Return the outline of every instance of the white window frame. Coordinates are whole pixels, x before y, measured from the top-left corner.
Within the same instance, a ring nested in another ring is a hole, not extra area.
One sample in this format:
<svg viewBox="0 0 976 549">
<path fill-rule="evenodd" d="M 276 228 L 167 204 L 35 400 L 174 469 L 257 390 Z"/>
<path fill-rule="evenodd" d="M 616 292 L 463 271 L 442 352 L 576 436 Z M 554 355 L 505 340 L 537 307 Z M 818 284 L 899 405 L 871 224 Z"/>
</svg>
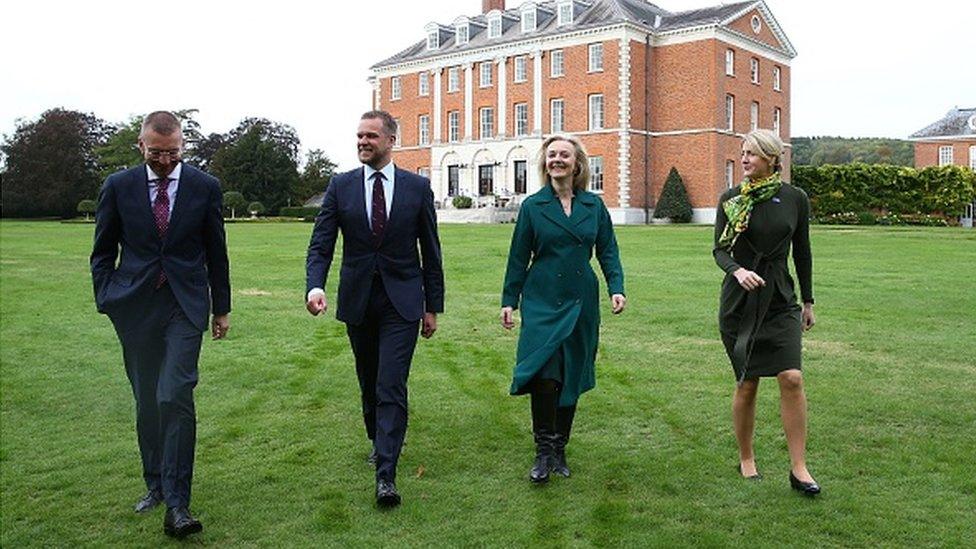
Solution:
<svg viewBox="0 0 976 549">
<path fill-rule="evenodd" d="M 426 114 L 418 116 L 418 127 L 419 145 L 425 146 L 430 144 L 430 116 Z"/>
<path fill-rule="evenodd" d="M 531 5 L 522 10 L 521 17 L 521 33 L 527 33 L 535 31 L 537 26 L 537 13 L 535 5 Z"/>
<path fill-rule="evenodd" d="M 490 39 L 500 38 L 503 32 L 502 17 L 500 12 L 488 13 L 488 22 L 487 37 Z"/>
<path fill-rule="evenodd" d="M 394 147 L 402 147 L 401 130 L 401 124 L 399 118 L 394 118 L 394 123 L 395 121 L 396 127 L 395 140 Z"/>
<path fill-rule="evenodd" d="M 750 60 L 750 79 L 751 83 L 756 84 L 760 84 L 760 63 L 758 58 L 752 57 Z"/>
<path fill-rule="evenodd" d="M 736 164 L 734 160 L 727 160 L 725 170 L 726 168 L 726 180 L 727 188 L 731 189 L 735 184 L 735 170 Z"/>
<path fill-rule="evenodd" d="M 392 76 L 391 79 L 391 100 L 397 100 L 401 99 L 402 95 L 402 85 L 401 80 L 399 76 Z"/>
<path fill-rule="evenodd" d="M 781 91 L 781 66 L 774 66 L 773 71 L 773 87 L 774 91 Z"/>
<path fill-rule="evenodd" d="M 430 92 L 430 75 L 426 70 L 418 74 L 418 96 L 429 96 Z"/>
<path fill-rule="evenodd" d="M 604 176 L 605 172 L 604 169 L 603 156 L 589 156 L 588 159 L 590 175 L 589 190 L 594 193 L 601 194 L 603 193 Z"/>
<path fill-rule="evenodd" d="M 518 103 L 514 105 L 514 133 L 516 137 L 523 137 L 529 135 L 528 110 L 528 103 Z"/>
<path fill-rule="evenodd" d="M 448 111 L 448 141 L 452 143 L 456 143 L 460 141 L 460 111 Z"/>
<path fill-rule="evenodd" d="M 448 85 L 447 89 L 448 93 L 454 93 L 460 90 L 460 67 L 449 67 L 448 70 Z"/>
<path fill-rule="evenodd" d="M 781 136 L 781 124 L 782 112 L 779 107 L 775 107 L 773 113 L 773 130 L 777 135 Z"/>
<path fill-rule="evenodd" d="M 573 23 L 574 13 L 573 0 L 560 0 L 557 4 L 557 26 L 561 26 L 568 25 Z"/>
<path fill-rule="evenodd" d="M 735 50 L 731 49 L 726 49 L 725 64 L 725 74 L 728 76 L 735 76 Z"/>
<path fill-rule="evenodd" d="M 519 83 L 527 81 L 527 56 L 516 56 L 514 60 L 513 79 L 515 83 Z"/>
<path fill-rule="evenodd" d="M 565 132 L 565 102 L 563 98 L 555 98 L 550 100 L 550 129 L 553 134 Z"/>
<path fill-rule="evenodd" d="M 750 108 L 750 129 L 755 130 L 759 128 L 759 120 L 760 106 L 758 102 L 752 101 Z"/>
<path fill-rule="evenodd" d="M 468 43 L 470 39 L 470 25 L 467 23 L 462 23 L 455 26 L 455 40 L 457 45 L 464 45 Z"/>
<path fill-rule="evenodd" d="M 953 146 L 951 145 L 944 145 L 939 147 L 938 152 L 938 166 L 945 166 L 954 164 Z"/>
<path fill-rule="evenodd" d="M 480 76 L 479 81 L 479 87 L 484 88 L 491 87 L 493 80 L 493 72 L 492 68 L 493 62 L 490 61 L 480 62 L 479 71 Z"/>
<path fill-rule="evenodd" d="M 494 135 L 494 107 L 483 107 L 479 109 L 479 139 L 484 140 L 491 139 Z"/>
<path fill-rule="evenodd" d="M 550 51 L 550 78 L 557 78 L 565 75 L 565 57 L 564 50 L 560 49 Z"/>
<path fill-rule="evenodd" d="M 439 49 L 439 43 L 440 31 L 436 29 L 428 32 L 427 41 L 427 50 L 434 50 Z"/>
<path fill-rule="evenodd" d="M 735 112 L 734 103 L 734 95 L 730 94 L 726 94 L 726 110 L 726 129 L 729 131 L 734 131 L 734 121 L 735 117 L 734 110 Z"/>
<path fill-rule="evenodd" d="M 602 72 L 604 67 L 603 60 L 603 54 L 604 50 L 602 41 L 595 43 L 589 44 L 588 51 L 588 72 L 592 73 L 595 72 Z"/>
<path fill-rule="evenodd" d="M 970 169 L 976 171 L 976 145 L 971 145 L 969 148 L 969 165 Z"/>
<path fill-rule="evenodd" d="M 588 127 L 590 131 L 601 130 L 605 128 L 605 106 L 603 94 L 592 94 L 588 96 L 588 119 L 589 123 Z"/>
</svg>

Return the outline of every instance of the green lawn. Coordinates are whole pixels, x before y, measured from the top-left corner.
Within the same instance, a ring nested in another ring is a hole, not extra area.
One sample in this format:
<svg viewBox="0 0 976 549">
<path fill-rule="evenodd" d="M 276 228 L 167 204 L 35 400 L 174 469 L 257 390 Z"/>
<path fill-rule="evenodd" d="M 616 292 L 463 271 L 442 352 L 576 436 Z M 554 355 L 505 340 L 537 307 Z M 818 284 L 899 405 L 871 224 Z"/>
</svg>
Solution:
<svg viewBox="0 0 976 549">
<path fill-rule="evenodd" d="M 219 546 L 816 546 L 970 546 L 976 538 L 976 276 L 976 231 L 945 229 L 815 228 L 813 238 L 818 323 L 805 342 L 805 371 L 810 412 L 809 463 L 825 491 L 819 499 L 809 500 L 788 489 L 788 456 L 779 421 L 776 383 L 763 382 L 758 409 L 757 460 L 766 480 L 755 484 L 738 479 L 729 408 L 734 379 L 717 335 L 716 312 L 721 273 L 711 261 L 709 227 L 618 227 L 629 301 L 625 314 L 612 317 L 605 302 L 596 389 L 583 397 L 568 455 L 574 476 L 534 488 L 526 479 L 533 455 L 527 399 L 506 395 L 517 335 L 497 326 L 500 286 L 512 225 L 442 227 L 448 298 L 437 335 L 418 346 L 410 382 L 411 424 L 397 480 L 405 505 L 388 513 L 375 510 L 353 365 L 343 325 L 331 318 L 312 318 L 304 311 L 304 257 L 311 224 L 228 224 L 234 304 L 230 339 L 205 342 L 196 397 L 199 425 L 193 508 L 206 527 L 195 543 Z M 164 542 L 161 511 L 137 517 L 130 507 L 143 492 L 134 428 L 133 403 L 111 323 L 94 310 L 88 266 L 92 225 L 0 222 L 0 517 L 2 546 L 157 545 Z"/>
</svg>

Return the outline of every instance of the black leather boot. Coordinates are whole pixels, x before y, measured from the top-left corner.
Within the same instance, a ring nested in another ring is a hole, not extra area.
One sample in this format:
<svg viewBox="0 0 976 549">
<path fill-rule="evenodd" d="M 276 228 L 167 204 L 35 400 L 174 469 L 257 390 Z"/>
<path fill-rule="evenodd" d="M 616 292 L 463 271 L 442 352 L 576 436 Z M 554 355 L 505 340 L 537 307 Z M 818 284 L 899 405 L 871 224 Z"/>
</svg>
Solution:
<svg viewBox="0 0 976 549">
<path fill-rule="evenodd" d="M 556 419 L 552 471 L 552 473 L 566 477 L 570 477 L 570 471 L 567 465 L 565 454 L 565 449 L 568 442 L 573 422 L 576 409 L 576 405 L 564 407 L 558 407 L 556 413 Z"/>
<path fill-rule="evenodd" d="M 553 454 L 556 436 L 555 429 L 555 421 L 558 393 L 554 383 L 545 383 L 550 380 L 545 380 L 537 384 L 537 389 L 531 393 L 531 402 L 534 438 L 536 446 L 536 459 L 528 477 L 534 483 L 544 483 L 548 481 L 554 458 Z"/>
</svg>

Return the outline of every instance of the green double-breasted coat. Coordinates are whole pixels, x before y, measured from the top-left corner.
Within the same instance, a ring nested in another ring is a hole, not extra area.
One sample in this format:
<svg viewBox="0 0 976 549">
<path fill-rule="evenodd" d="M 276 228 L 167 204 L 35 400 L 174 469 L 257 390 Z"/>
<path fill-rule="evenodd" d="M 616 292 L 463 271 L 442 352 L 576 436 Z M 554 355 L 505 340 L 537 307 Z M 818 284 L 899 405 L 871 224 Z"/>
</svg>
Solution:
<svg viewBox="0 0 976 549">
<path fill-rule="evenodd" d="M 595 386 L 595 361 L 600 323 L 598 282 L 590 263 L 594 250 L 607 284 L 609 295 L 624 293 L 623 273 L 609 212 L 600 198 L 586 191 L 577 191 L 572 201 L 571 215 L 567 216 L 551 186 L 547 185 L 522 202 L 512 239 L 502 296 L 502 305 L 521 309 L 521 326 L 511 392 L 516 395 L 526 392 L 526 385 L 557 351 L 563 352 L 563 375 L 559 406 L 574 405 L 581 394 Z"/>
</svg>

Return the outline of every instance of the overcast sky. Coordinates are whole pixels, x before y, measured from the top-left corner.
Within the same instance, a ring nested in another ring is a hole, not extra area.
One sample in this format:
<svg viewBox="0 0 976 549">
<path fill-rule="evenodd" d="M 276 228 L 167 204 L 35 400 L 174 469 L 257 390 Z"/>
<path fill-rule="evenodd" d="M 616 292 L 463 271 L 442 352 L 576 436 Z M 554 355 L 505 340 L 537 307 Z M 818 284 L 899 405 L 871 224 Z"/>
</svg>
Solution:
<svg viewBox="0 0 976 549">
<path fill-rule="evenodd" d="M 70 2 L 47 0 L 16 0 L 4 3 L 0 20 L 0 133 L 11 135 L 18 119 L 35 119 L 46 109 L 57 107 L 87 111 L 114 123 L 156 109 L 197 108 L 204 133 L 228 131 L 247 115 L 264 117 L 295 126 L 305 149 L 320 148 L 345 170 L 356 165 L 354 135 L 359 114 L 370 107 L 369 66 L 424 38 L 423 26 L 432 20 L 449 25 L 457 16 L 480 13 L 480 0 L 265 1 L 177 0 L 152 2 L 93 0 Z M 792 65 L 792 132 L 794 136 L 828 135 L 903 138 L 942 117 L 953 106 L 976 107 L 976 71 L 973 58 L 976 6 L 973 0 L 931 0 L 923 2 L 768 0 L 769 7 L 799 53 Z M 661 0 L 657 5 L 672 12 L 718 4 L 710 0 Z M 517 7 L 521 0 L 508 0 L 508 7 Z"/>
</svg>

